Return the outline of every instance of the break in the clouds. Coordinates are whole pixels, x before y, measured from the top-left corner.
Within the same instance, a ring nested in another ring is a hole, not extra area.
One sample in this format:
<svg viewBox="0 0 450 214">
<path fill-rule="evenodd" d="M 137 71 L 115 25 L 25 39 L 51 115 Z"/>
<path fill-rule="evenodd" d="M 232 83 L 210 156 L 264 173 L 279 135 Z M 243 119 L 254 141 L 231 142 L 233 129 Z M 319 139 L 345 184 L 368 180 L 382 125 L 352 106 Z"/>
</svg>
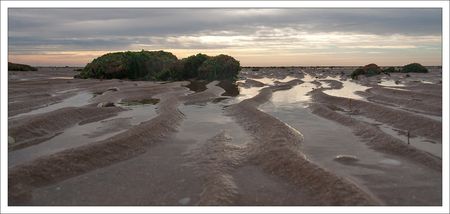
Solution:
<svg viewBox="0 0 450 214">
<path fill-rule="evenodd" d="M 213 55 L 223 53 L 232 55 L 246 65 L 357 65 L 373 62 L 383 65 L 399 65 L 415 61 L 429 65 L 441 65 L 441 40 L 442 34 L 441 9 L 16 9 L 9 9 L 8 20 L 9 55 L 10 60 L 37 65 L 83 65 L 101 54 L 112 51 L 135 50 L 168 50 L 181 57 L 201 52 Z"/>
</svg>

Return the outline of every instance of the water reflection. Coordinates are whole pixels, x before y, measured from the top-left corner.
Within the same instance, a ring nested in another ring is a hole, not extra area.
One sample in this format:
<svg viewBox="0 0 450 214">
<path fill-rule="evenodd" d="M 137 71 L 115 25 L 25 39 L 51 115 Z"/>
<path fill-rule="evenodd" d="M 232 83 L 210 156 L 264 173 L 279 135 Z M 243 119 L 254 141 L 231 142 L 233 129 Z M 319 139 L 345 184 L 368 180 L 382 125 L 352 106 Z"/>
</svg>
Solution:
<svg viewBox="0 0 450 214">
<path fill-rule="evenodd" d="M 330 77 L 324 78 L 327 79 L 339 81 L 343 84 L 343 87 L 339 89 L 325 90 L 323 92 L 331 96 L 349 98 L 361 100 L 365 100 L 365 98 L 359 95 L 355 94 L 355 92 L 360 91 L 364 91 L 370 88 L 354 82 L 350 80 L 341 80 L 338 78 Z"/>
<path fill-rule="evenodd" d="M 16 118 L 24 116 L 39 114 L 46 113 L 60 109 L 67 107 L 79 107 L 84 106 L 89 104 L 91 99 L 93 96 L 93 94 L 88 92 L 83 92 L 76 94 L 76 95 L 63 100 L 60 102 L 53 104 L 28 112 L 20 114 L 15 115 L 8 118 L 11 119 Z"/>
</svg>

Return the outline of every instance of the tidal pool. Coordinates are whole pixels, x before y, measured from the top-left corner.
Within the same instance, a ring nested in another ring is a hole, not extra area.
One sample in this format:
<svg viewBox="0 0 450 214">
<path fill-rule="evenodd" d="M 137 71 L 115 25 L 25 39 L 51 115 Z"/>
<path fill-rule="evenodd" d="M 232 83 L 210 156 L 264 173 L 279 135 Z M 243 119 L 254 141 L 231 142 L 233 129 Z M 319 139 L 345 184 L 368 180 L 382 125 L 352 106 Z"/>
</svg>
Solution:
<svg viewBox="0 0 450 214">
<path fill-rule="evenodd" d="M 84 106 L 90 104 L 90 101 L 93 96 L 93 94 L 88 92 L 80 92 L 80 93 L 65 99 L 57 103 L 48 105 L 41 108 L 36 109 L 29 112 L 18 114 L 8 118 L 10 119 L 17 118 L 19 117 L 32 115 L 45 113 L 57 110 L 62 108 L 69 107 L 79 107 Z"/>
<path fill-rule="evenodd" d="M 66 129 L 62 132 L 54 137 L 44 142 L 25 148 L 9 152 L 8 159 L 8 165 L 12 166 L 33 160 L 39 157 L 56 153 L 67 149 L 74 148 L 84 145 L 107 139 L 123 132 L 134 126 L 146 121 L 153 119 L 157 114 L 155 105 L 145 104 L 146 105 L 120 106 L 128 110 L 119 113 L 116 116 L 94 122 L 81 125 L 79 124 Z"/>
</svg>

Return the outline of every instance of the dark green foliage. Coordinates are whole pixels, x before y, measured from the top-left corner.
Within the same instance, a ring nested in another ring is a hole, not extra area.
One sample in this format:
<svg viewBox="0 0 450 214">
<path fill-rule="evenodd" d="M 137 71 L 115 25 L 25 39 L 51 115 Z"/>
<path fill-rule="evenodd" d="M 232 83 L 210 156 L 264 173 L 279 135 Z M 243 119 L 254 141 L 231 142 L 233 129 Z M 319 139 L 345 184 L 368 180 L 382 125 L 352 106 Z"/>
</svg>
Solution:
<svg viewBox="0 0 450 214">
<path fill-rule="evenodd" d="M 236 79 L 240 66 L 239 62 L 230 56 L 222 55 L 211 57 L 201 53 L 179 60 L 171 52 L 157 51 L 142 51 L 138 52 L 123 52 L 109 53 L 95 59 L 84 68 L 80 74 L 75 75 L 76 78 L 94 78 L 107 79 L 116 78 L 121 79 L 125 78 L 133 80 L 152 80 L 173 81 L 197 78 L 210 80 L 223 79 Z"/>
<path fill-rule="evenodd" d="M 37 71 L 37 68 L 33 67 L 29 65 L 24 64 L 20 64 L 8 62 L 8 70 L 11 71 Z"/>
<path fill-rule="evenodd" d="M 221 54 L 217 56 L 209 58 L 202 64 L 198 70 L 200 79 L 213 80 L 222 80 L 226 79 L 231 80 L 236 80 L 238 74 L 240 70 L 240 63 L 231 56 Z"/>
<path fill-rule="evenodd" d="M 188 79 L 193 78 L 198 76 L 198 70 L 199 68 L 203 63 L 205 61 L 210 57 L 206 55 L 199 53 L 199 54 L 191 56 L 182 60 L 183 66 L 183 79 Z"/>
<path fill-rule="evenodd" d="M 428 71 L 429 70 L 420 64 L 418 63 L 412 63 L 407 65 L 406 65 L 402 68 L 401 72 L 406 73 L 427 73 Z"/>
<path fill-rule="evenodd" d="M 354 79 L 358 79 L 358 76 L 362 74 L 364 74 L 364 70 L 361 68 L 359 68 L 357 69 L 351 73 L 351 78 Z"/>
<path fill-rule="evenodd" d="M 183 70 L 183 65 L 182 61 L 177 61 L 170 67 L 166 69 L 164 69 L 154 75 L 153 79 L 152 77 L 151 79 L 155 80 L 166 81 L 171 81 L 182 80 L 184 75 Z"/>
<path fill-rule="evenodd" d="M 383 73 L 393 73 L 398 71 L 393 67 L 387 67 L 389 68 L 385 68 L 383 71 Z"/>
<path fill-rule="evenodd" d="M 359 74 L 360 75 L 364 75 L 367 77 L 377 75 L 381 73 L 382 71 L 379 67 L 378 65 L 372 63 L 364 66 L 357 69 L 351 73 L 351 78 L 354 79 L 358 79 Z"/>
<path fill-rule="evenodd" d="M 176 56 L 169 52 L 159 51 L 143 51 L 137 52 L 129 52 L 131 51 L 123 52 L 109 53 L 95 59 L 85 67 L 79 76 L 82 78 L 95 78 L 106 79 L 117 78 L 119 79 L 126 78 L 134 80 L 140 79 L 147 80 L 154 80 L 154 77 L 164 70 L 169 70 L 178 60 Z"/>
</svg>

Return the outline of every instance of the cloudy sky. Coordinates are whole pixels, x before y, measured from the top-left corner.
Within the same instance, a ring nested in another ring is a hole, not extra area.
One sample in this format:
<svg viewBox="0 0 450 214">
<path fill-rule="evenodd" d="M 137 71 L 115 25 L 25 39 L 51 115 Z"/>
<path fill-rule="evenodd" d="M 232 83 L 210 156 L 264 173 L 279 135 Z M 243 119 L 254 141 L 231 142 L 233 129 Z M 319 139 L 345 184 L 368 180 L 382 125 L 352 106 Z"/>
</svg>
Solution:
<svg viewBox="0 0 450 214">
<path fill-rule="evenodd" d="M 361 65 L 371 63 L 382 65 L 402 65 L 412 62 L 417 62 L 427 65 L 441 65 L 441 40 L 442 34 L 441 9 L 72 9 L 27 9 L 9 8 L 8 16 L 9 61 L 38 65 L 84 65 L 102 54 L 113 51 L 138 50 L 167 50 L 182 58 L 199 52 L 214 55 L 223 53 L 231 55 L 239 60 L 243 66 L 298 65 Z"/>
</svg>

